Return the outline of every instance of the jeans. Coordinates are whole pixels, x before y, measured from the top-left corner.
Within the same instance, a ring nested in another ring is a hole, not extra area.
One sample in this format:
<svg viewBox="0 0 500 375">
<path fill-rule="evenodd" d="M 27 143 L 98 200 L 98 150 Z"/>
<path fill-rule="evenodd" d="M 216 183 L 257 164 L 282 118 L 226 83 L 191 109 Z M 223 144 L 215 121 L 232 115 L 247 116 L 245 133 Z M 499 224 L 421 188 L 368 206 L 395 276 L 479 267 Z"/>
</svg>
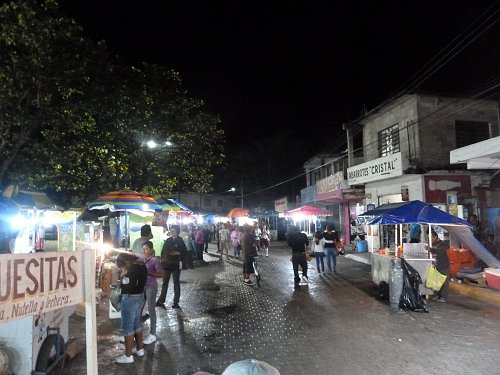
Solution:
<svg viewBox="0 0 500 375">
<path fill-rule="evenodd" d="M 168 287 L 169 281 L 172 274 L 174 286 L 174 298 L 173 303 L 179 303 L 180 297 L 180 275 L 181 269 L 175 270 L 164 270 L 163 282 L 160 295 L 156 303 L 165 303 Z"/>
<path fill-rule="evenodd" d="M 303 276 L 307 277 L 307 265 L 306 254 L 304 253 L 292 253 L 292 262 L 294 274 L 294 280 L 295 284 L 299 284 L 300 280 L 300 279 L 298 270 L 299 264 L 302 270 L 302 276 Z"/>
<path fill-rule="evenodd" d="M 324 272 L 325 269 L 324 264 L 324 253 L 320 252 L 315 252 L 315 257 L 316 261 L 317 271 L 319 273 Z"/>
<path fill-rule="evenodd" d="M 335 248 L 326 247 L 324 248 L 327 261 L 327 265 L 330 272 L 335 272 L 336 270 L 336 263 L 337 249 Z"/>
<path fill-rule="evenodd" d="M 144 303 L 144 297 L 143 293 L 140 294 L 122 294 L 121 309 L 120 308 L 121 316 L 121 328 L 123 336 L 131 336 L 138 332 L 142 331 L 141 314 Z"/>
<path fill-rule="evenodd" d="M 234 255 L 236 258 L 240 258 L 240 250 L 241 250 L 239 246 L 240 245 L 235 245 L 237 246 L 233 246 L 233 251 Z"/>
<path fill-rule="evenodd" d="M 150 334 L 156 335 L 157 318 L 156 313 L 155 307 L 156 297 L 158 290 L 158 284 L 154 285 L 145 285 L 144 291 L 146 296 L 146 302 L 148 311 L 150 318 Z"/>
</svg>

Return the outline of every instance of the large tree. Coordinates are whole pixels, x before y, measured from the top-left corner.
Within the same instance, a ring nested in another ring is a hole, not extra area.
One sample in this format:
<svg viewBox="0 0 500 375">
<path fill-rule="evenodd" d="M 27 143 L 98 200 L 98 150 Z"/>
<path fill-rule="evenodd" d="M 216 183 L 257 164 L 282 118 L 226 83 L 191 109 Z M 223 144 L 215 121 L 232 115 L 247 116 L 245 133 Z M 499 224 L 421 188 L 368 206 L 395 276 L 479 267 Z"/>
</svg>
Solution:
<svg viewBox="0 0 500 375">
<path fill-rule="evenodd" d="M 0 46 L 2 70 L 0 93 L 1 106 L 0 127 L 6 141 L 1 145 L 0 154 L 4 162 L 0 171 L 0 178 L 13 180 L 31 188 L 57 190 L 75 204 L 84 202 L 106 191 L 117 189 L 134 189 L 157 195 L 167 195 L 176 188 L 209 191 L 213 177 L 212 170 L 222 162 L 224 137 L 218 118 L 203 111 L 203 102 L 188 97 L 182 88 L 180 76 L 174 70 L 147 64 L 137 67 L 126 66 L 118 58 L 109 56 L 104 43 L 94 45 L 82 38 L 80 29 L 73 21 L 58 13 L 54 1 L 44 1 L 40 7 L 35 0 L 21 0 L 21 2 L 5 4 L 0 10 Z M 153 140 L 159 147 L 151 148 L 146 145 Z M 24 93 L 18 93 L 17 87 L 25 88 Z M 35 38 L 44 34 L 46 38 Z"/>
</svg>

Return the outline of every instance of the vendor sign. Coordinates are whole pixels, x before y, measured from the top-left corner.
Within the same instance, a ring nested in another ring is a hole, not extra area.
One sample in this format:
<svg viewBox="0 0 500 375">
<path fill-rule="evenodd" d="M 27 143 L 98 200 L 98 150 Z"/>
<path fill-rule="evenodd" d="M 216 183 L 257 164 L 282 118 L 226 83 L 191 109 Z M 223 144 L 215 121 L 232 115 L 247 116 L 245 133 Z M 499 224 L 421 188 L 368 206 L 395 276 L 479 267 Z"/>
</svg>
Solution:
<svg viewBox="0 0 500 375">
<path fill-rule="evenodd" d="M 374 181 L 400 176 L 403 174 L 403 165 L 401 152 L 397 153 L 363 163 L 347 169 L 348 182 L 349 186 L 363 184 Z"/>
<path fill-rule="evenodd" d="M 54 252 L 4 255 L 0 256 L 0 323 L 39 314 L 64 307 L 77 304 L 84 300 L 83 285 L 83 276 L 82 251 L 73 252 Z"/>
</svg>

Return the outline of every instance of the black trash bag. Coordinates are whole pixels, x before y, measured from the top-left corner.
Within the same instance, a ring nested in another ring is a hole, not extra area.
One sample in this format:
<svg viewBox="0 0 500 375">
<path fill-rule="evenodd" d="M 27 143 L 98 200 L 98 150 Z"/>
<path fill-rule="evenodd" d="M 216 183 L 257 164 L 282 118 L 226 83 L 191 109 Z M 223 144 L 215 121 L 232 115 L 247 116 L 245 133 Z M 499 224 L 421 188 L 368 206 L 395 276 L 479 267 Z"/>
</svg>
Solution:
<svg viewBox="0 0 500 375">
<path fill-rule="evenodd" d="M 403 259 L 401 259 L 401 266 L 403 270 L 403 287 L 401 296 L 399 304 L 399 308 L 406 310 L 418 312 L 423 312 L 427 313 L 429 312 L 425 306 L 425 303 L 422 296 L 419 292 L 419 286 L 422 282 L 421 276 L 419 274 L 414 268 Z"/>
</svg>

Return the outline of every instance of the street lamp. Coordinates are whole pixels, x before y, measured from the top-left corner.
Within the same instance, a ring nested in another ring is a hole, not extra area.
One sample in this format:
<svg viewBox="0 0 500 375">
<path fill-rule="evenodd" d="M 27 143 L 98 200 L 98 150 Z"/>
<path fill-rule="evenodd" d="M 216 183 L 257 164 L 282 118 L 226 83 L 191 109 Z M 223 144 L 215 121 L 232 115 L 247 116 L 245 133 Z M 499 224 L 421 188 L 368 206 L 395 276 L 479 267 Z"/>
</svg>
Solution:
<svg viewBox="0 0 500 375">
<path fill-rule="evenodd" d="M 161 146 L 163 145 L 157 143 L 153 140 L 150 140 L 146 142 L 147 147 L 151 149 Z M 169 147 L 173 146 L 173 143 L 170 141 L 166 141 L 162 144 L 165 146 Z"/>
</svg>

